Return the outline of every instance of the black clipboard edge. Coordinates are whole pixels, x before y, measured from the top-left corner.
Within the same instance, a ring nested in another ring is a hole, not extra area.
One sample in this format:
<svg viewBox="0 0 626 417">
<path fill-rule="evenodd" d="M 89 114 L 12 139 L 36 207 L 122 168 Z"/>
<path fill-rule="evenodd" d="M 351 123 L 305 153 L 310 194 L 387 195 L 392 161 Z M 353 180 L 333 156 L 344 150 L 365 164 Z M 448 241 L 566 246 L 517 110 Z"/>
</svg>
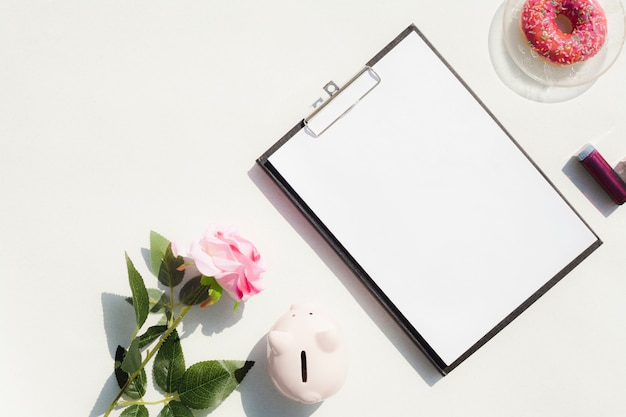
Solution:
<svg viewBox="0 0 626 417">
<path fill-rule="evenodd" d="M 604 243 L 596 236 L 596 241 L 594 242 L 553 277 L 536 291 L 528 298 L 502 320 L 492 329 L 480 339 L 444 370 L 444 375 L 456 367 L 469 357 L 496 335 L 527 309 L 553 287 L 579 264 Z"/>
<path fill-rule="evenodd" d="M 298 132 L 305 127 L 304 119 L 295 126 L 256 161 L 281 189 L 337 254 L 365 285 L 413 341 L 435 366 L 442 375 L 446 375 L 479 349 L 535 302 L 599 247 L 604 243 L 582 217 L 529 155 L 511 135 L 490 110 L 413 23 L 402 32 L 369 61 L 366 63 L 366 67 L 372 67 L 411 33 L 416 33 L 472 96 L 553 189 L 595 237 L 596 239 L 593 243 L 510 313 L 458 358 L 448 365 L 442 359 L 411 324 L 338 240 L 275 168 L 269 160 L 270 156 Z"/>
</svg>

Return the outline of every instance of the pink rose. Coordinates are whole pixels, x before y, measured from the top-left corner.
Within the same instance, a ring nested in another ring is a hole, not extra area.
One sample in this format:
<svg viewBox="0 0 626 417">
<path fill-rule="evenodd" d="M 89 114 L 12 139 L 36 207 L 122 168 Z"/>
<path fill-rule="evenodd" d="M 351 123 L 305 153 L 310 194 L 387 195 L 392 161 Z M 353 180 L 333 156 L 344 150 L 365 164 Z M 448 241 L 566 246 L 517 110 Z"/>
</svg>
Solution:
<svg viewBox="0 0 626 417">
<path fill-rule="evenodd" d="M 215 278 L 219 285 L 237 301 L 245 301 L 252 296 L 260 292 L 264 289 L 261 275 L 265 270 L 260 261 L 260 255 L 255 246 L 249 241 L 240 236 L 236 231 L 218 226 L 211 226 L 200 239 L 192 243 L 189 252 L 181 251 L 178 245 L 173 244 L 172 248 L 175 256 L 179 255 L 190 258 L 194 262 L 200 273 L 206 276 Z"/>
</svg>

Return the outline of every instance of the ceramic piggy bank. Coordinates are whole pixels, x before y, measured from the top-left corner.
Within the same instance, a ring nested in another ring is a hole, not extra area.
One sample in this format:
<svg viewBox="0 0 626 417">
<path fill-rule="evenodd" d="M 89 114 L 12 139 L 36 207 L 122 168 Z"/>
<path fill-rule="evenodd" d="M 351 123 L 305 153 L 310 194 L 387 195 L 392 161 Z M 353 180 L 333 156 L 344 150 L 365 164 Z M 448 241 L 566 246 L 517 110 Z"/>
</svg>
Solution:
<svg viewBox="0 0 626 417">
<path fill-rule="evenodd" d="M 330 315 L 314 305 L 292 305 L 290 310 L 277 321 L 267 335 L 269 373 L 277 389 L 289 398 L 308 404 L 322 401 L 337 392 L 343 384 L 347 376 L 347 353 L 340 330 Z"/>
</svg>

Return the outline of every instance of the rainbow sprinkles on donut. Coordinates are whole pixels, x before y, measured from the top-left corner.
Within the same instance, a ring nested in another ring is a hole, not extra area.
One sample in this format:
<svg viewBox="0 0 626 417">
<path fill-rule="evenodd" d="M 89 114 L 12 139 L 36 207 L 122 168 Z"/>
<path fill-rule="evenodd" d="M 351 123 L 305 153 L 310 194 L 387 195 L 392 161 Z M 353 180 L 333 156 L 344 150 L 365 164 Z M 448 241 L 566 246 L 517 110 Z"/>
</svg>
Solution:
<svg viewBox="0 0 626 417">
<path fill-rule="evenodd" d="M 563 65 L 568 65 L 587 60 L 597 54 L 605 42 L 607 31 L 607 20 L 603 8 L 594 0 L 529 0 L 524 4 L 521 14 L 521 28 L 528 41 L 529 45 L 540 55 L 552 63 Z"/>
</svg>

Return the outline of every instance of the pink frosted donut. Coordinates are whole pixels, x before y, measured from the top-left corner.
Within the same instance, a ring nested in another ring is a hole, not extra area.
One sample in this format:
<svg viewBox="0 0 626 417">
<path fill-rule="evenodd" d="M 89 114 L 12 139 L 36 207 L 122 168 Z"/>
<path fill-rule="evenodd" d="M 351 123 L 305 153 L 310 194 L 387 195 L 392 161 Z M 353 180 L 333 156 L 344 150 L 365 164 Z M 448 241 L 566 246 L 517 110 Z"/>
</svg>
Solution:
<svg viewBox="0 0 626 417">
<path fill-rule="evenodd" d="M 527 0 L 523 7 L 521 15 L 521 28 L 531 47 L 548 60 L 556 64 L 567 65 L 586 60 L 596 54 L 605 42 L 607 30 L 607 20 L 603 10 L 596 0 Z M 556 20 L 560 14 L 571 22 L 572 30 L 565 32 L 559 28 Z"/>
</svg>

